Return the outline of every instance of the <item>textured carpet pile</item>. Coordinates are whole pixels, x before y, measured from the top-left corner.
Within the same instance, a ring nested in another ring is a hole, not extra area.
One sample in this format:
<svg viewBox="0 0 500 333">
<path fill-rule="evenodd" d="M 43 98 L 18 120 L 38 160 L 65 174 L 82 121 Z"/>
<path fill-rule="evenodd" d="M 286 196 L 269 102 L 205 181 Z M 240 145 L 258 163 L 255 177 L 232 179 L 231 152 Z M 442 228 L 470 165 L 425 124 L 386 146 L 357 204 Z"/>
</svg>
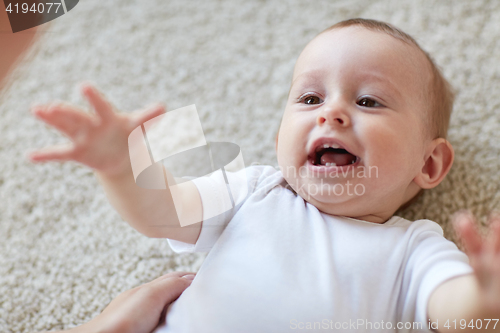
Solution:
<svg viewBox="0 0 500 333">
<path fill-rule="evenodd" d="M 441 223 L 448 238 L 455 240 L 448 217 L 461 207 L 471 209 L 483 224 L 489 211 L 499 206 L 500 158 L 500 1 L 361 0 L 337 1 L 260 1 L 106 0 L 84 0 L 67 14 L 44 26 L 37 42 L 14 72 L 0 98 L 0 332 L 32 332 L 73 327 L 94 317 L 120 292 L 174 270 L 196 271 L 203 261 L 204 255 L 175 255 L 164 240 L 146 238 L 127 225 L 109 205 L 91 170 L 73 163 L 33 165 L 26 160 L 26 153 L 37 148 L 65 142 L 64 138 L 32 117 L 28 109 L 32 103 L 61 100 L 88 107 L 77 89 L 83 80 L 94 82 L 121 111 L 130 112 L 156 101 L 165 102 L 170 110 L 196 103 L 207 140 L 235 142 L 240 145 L 247 165 L 255 163 L 276 165 L 274 140 L 289 88 L 294 63 L 304 45 L 320 31 L 340 20 L 355 17 L 380 19 L 394 24 L 410 34 L 433 56 L 457 91 L 457 98 L 448 136 L 456 151 L 456 161 L 448 178 L 435 189 L 426 192 L 411 208 L 399 213 L 408 219 L 428 218 Z"/>
</svg>

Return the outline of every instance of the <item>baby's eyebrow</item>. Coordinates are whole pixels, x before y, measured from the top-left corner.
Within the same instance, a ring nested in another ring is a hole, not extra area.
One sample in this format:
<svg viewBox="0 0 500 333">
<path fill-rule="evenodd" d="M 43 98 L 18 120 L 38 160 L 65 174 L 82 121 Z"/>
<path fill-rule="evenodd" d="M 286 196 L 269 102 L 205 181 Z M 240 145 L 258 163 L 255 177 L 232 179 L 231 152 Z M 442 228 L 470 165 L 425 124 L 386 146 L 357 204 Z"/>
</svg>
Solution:
<svg viewBox="0 0 500 333">
<path fill-rule="evenodd" d="M 373 81 L 379 82 L 389 87 L 390 91 L 396 94 L 400 97 L 402 97 L 402 94 L 398 86 L 386 77 L 376 72 L 371 72 L 369 73 L 365 73 L 359 78 L 360 80 Z"/>
<path fill-rule="evenodd" d="M 295 83 L 300 79 L 300 81 L 303 81 L 302 85 L 308 85 L 312 82 L 314 82 L 318 80 L 316 72 L 320 72 L 318 71 L 310 71 L 299 74 L 296 78 L 292 80 L 292 81 L 291 85 L 289 89 L 288 96 L 290 96 L 291 91 Z M 302 79 L 303 76 L 305 76 L 306 77 Z"/>
<path fill-rule="evenodd" d="M 305 76 L 304 80 L 306 80 L 306 83 L 318 80 L 319 72 L 321 71 L 317 70 L 313 70 L 315 71 L 310 71 L 299 74 L 296 78 L 292 80 L 291 87 L 289 88 L 293 87 L 294 83 L 300 78 L 304 76 Z"/>
</svg>

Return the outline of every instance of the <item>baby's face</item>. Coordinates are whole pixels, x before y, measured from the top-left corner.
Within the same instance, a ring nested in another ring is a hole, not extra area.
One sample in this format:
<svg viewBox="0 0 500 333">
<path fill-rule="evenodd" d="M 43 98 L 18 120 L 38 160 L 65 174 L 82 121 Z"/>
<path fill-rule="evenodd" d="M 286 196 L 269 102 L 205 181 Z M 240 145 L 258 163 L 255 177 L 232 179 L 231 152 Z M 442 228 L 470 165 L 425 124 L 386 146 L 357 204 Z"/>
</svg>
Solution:
<svg viewBox="0 0 500 333">
<path fill-rule="evenodd" d="M 426 133 L 423 120 L 429 105 L 425 95 L 426 85 L 430 84 L 430 68 L 425 57 L 418 49 L 384 33 L 376 32 L 357 26 L 330 30 L 318 36 L 309 43 L 299 57 L 295 66 L 291 88 L 279 133 L 277 145 L 278 162 L 286 180 L 299 195 L 325 213 L 347 216 L 373 222 L 383 223 L 392 216 L 399 206 L 414 196 L 421 189 L 412 181 L 423 168 L 428 145 L 432 140 Z"/>
</svg>

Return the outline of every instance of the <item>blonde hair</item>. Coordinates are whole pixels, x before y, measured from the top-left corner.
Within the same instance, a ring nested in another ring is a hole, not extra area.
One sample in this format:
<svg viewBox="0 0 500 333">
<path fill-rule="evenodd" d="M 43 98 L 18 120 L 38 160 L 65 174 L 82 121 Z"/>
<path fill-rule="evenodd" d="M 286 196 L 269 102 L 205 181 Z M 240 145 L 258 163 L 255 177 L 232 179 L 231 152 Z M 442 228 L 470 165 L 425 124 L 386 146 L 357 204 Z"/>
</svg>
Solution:
<svg viewBox="0 0 500 333">
<path fill-rule="evenodd" d="M 430 102 L 430 108 L 424 116 L 424 122 L 432 139 L 439 138 L 446 138 L 448 130 L 455 95 L 452 87 L 442 74 L 440 70 L 434 62 L 431 56 L 420 47 L 414 38 L 397 28 L 387 23 L 370 19 L 355 18 L 339 22 L 324 30 L 319 34 L 335 29 L 358 25 L 370 30 L 385 33 L 406 43 L 417 47 L 425 56 L 430 66 L 431 72 L 431 83 L 428 87 L 427 95 Z"/>
</svg>

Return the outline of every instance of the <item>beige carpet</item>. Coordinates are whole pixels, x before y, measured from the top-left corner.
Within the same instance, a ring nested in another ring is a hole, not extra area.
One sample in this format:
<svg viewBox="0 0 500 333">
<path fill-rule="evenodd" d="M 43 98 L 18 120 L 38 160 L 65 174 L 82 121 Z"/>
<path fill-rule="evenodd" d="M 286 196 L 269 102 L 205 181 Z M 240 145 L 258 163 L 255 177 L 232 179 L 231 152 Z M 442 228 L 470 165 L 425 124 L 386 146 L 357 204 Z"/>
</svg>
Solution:
<svg viewBox="0 0 500 333">
<path fill-rule="evenodd" d="M 197 270 L 204 257 L 196 255 L 173 255 L 165 240 L 148 239 L 131 229 L 110 207 L 91 171 L 76 164 L 31 165 L 24 156 L 31 149 L 65 141 L 29 115 L 29 104 L 58 99 L 85 105 L 76 87 L 83 79 L 95 82 L 121 110 L 130 111 L 155 101 L 163 101 L 172 109 L 196 103 L 208 141 L 234 141 L 241 146 L 247 165 L 256 163 L 276 165 L 274 139 L 289 87 L 293 64 L 303 46 L 319 31 L 340 20 L 353 17 L 375 18 L 393 23 L 412 35 L 432 54 L 458 92 L 449 138 L 456 149 L 456 162 L 447 180 L 437 188 L 428 192 L 403 215 L 409 218 L 431 218 L 442 224 L 448 237 L 452 237 L 449 215 L 460 208 L 469 208 L 482 217 L 499 204 L 500 106 L 500 1 L 349 0 L 343 1 L 259 1 L 247 0 L 163 1 L 83 0 L 69 13 L 46 26 L 39 42 L 14 74 L 0 102 L 0 332 L 27 332 L 68 328 L 88 320 L 100 312 L 107 303 L 120 292 L 173 270 Z"/>
</svg>

